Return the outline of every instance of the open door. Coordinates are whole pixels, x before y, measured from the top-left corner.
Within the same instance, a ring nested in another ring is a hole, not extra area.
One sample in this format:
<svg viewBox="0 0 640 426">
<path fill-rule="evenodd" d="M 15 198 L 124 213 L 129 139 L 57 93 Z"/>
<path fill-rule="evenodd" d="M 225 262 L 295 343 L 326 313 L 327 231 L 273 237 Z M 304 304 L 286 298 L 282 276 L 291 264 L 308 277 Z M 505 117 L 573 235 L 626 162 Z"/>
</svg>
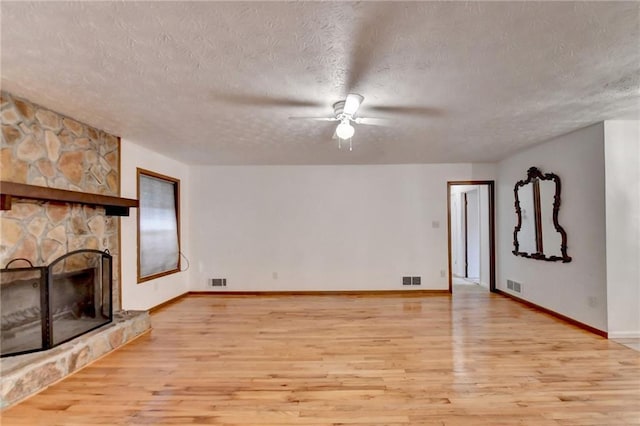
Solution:
<svg viewBox="0 0 640 426">
<path fill-rule="evenodd" d="M 449 291 L 453 292 L 453 281 L 468 284 L 477 284 L 491 291 L 495 291 L 495 220 L 494 181 L 454 181 L 447 184 L 448 194 L 448 246 L 449 268 Z"/>
<path fill-rule="evenodd" d="M 482 232 L 481 226 L 486 229 L 486 223 L 481 223 L 481 207 L 486 207 L 486 200 L 482 200 L 484 205 L 481 206 L 480 186 L 474 186 L 474 188 L 464 192 L 465 205 L 465 223 L 464 242 L 466 267 L 465 276 L 466 279 L 477 284 L 485 283 L 488 288 L 488 280 L 482 280 L 482 275 L 488 275 L 488 269 L 484 265 L 488 266 L 487 249 L 489 244 L 481 244 L 487 242 L 485 233 Z M 452 244 L 455 244 L 455 240 L 452 240 Z"/>
</svg>

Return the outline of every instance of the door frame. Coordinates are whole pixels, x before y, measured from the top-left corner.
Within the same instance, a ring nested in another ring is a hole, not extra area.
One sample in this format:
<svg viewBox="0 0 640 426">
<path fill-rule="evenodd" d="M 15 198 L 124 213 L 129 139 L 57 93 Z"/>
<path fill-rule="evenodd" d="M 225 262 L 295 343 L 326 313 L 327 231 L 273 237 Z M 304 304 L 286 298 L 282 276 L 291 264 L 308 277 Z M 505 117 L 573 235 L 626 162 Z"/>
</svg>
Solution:
<svg viewBox="0 0 640 426">
<path fill-rule="evenodd" d="M 464 209 L 460 209 L 464 211 L 464 233 L 463 231 L 464 239 L 464 274 L 465 278 L 468 278 L 468 219 L 468 206 L 467 191 L 462 194 Z"/>
<path fill-rule="evenodd" d="M 489 292 L 496 292 L 496 282 L 495 245 L 495 180 L 470 180 L 466 181 L 447 181 L 447 228 L 448 250 L 448 278 L 449 292 L 452 293 L 452 252 L 451 229 L 451 187 L 462 185 L 474 185 L 487 186 L 488 191 L 489 223 Z"/>
</svg>

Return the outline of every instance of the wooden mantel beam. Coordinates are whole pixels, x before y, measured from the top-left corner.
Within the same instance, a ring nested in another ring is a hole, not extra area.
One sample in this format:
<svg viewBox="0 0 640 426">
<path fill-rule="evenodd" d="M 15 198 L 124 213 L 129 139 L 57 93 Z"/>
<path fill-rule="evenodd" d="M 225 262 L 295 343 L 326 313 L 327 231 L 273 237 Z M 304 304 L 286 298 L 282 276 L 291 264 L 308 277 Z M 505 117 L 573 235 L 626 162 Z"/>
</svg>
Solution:
<svg viewBox="0 0 640 426">
<path fill-rule="evenodd" d="M 112 196 L 38 186 L 12 182 L 0 181 L 0 210 L 10 210 L 13 198 L 31 199 L 51 202 L 64 203 L 73 203 L 104 207 L 106 215 L 119 216 L 128 216 L 130 207 L 138 207 L 139 203 L 138 200 Z"/>
</svg>

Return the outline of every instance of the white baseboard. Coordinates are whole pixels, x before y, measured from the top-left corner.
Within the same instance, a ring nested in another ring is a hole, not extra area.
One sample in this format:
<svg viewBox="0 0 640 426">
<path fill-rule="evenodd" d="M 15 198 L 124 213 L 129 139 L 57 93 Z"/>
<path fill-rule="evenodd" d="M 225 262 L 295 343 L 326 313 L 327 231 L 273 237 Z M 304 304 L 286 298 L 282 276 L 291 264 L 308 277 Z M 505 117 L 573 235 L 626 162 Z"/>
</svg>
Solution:
<svg viewBox="0 0 640 426">
<path fill-rule="evenodd" d="M 640 331 L 609 331 L 607 335 L 609 339 L 614 339 L 633 338 L 640 338 Z"/>
</svg>

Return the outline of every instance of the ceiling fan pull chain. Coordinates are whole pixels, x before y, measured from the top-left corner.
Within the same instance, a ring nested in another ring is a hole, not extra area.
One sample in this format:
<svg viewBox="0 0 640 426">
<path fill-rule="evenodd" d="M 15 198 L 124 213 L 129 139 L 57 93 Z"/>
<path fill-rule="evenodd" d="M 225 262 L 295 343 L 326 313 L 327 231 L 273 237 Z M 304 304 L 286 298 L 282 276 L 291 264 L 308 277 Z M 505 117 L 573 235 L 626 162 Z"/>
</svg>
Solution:
<svg viewBox="0 0 640 426">
<path fill-rule="evenodd" d="M 338 148 L 341 149 L 341 143 L 342 139 L 340 138 L 338 138 Z"/>
<path fill-rule="evenodd" d="M 352 138 L 349 138 L 349 151 L 351 152 L 353 147 L 352 146 Z"/>
</svg>

